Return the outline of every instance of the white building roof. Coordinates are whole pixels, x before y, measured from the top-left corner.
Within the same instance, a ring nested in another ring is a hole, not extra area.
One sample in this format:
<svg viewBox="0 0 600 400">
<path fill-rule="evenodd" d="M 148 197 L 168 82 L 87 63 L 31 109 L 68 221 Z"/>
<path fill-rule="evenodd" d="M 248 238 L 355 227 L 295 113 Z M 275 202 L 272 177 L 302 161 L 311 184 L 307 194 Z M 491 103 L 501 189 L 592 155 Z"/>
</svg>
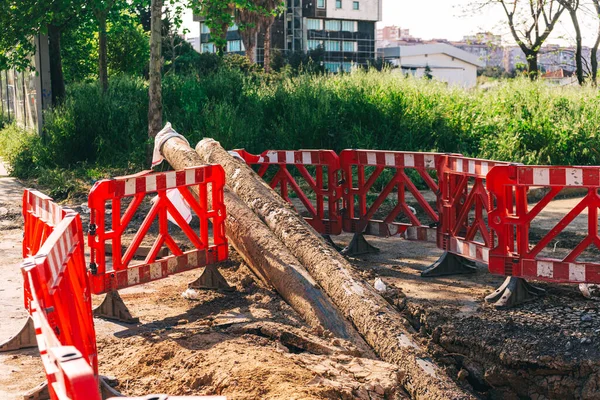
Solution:
<svg viewBox="0 0 600 400">
<path fill-rule="evenodd" d="M 479 67 L 484 67 L 484 63 L 479 60 L 477 56 L 453 46 L 443 43 L 437 43 L 433 44 L 429 44 L 406 46 L 402 46 L 379 49 L 383 51 L 385 58 L 394 58 L 436 54 L 445 54 L 447 55 Z"/>
</svg>

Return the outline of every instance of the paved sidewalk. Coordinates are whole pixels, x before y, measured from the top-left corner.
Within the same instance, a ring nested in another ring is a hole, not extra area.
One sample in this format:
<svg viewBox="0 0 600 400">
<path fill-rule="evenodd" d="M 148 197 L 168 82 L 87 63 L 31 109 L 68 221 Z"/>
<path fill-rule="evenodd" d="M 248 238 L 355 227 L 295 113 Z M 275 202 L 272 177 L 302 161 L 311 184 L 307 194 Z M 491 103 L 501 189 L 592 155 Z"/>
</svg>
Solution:
<svg viewBox="0 0 600 400">
<path fill-rule="evenodd" d="M 7 168 L 0 159 L 0 343 L 18 333 L 27 320 L 27 314 L 23 304 L 23 284 L 20 266 L 22 260 L 21 247 L 23 233 L 22 221 L 17 217 L 21 210 L 23 187 L 16 179 L 8 176 Z M 22 393 L 36 385 L 43 380 L 43 374 L 37 348 L 13 352 L 0 353 L 0 400 L 22 399 Z"/>
</svg>

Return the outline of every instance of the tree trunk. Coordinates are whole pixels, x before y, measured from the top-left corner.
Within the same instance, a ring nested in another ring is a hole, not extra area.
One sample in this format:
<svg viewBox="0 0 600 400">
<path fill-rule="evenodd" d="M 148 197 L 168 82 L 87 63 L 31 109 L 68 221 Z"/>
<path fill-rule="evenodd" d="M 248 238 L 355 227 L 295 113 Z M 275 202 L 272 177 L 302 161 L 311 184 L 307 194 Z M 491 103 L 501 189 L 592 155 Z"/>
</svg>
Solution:
<svg viewBox="0 0 600 400">
<path fill-rule="evenodd" d="M 268 228 L 236 195 L 226 188 L 224 194 L 224 199 L 227 210 L 227 217 L 225 221 L 227 235 L 230 242 L 257 276 L 267 284 L 273 286 L 280 294 L 301 316 L 312 327 L 321 331 L 327 330 L 342 339 L 350 341 L 358 350 L 357 354 L 373 358 L 374 354 L 355 329 L 339 312 L 300 263 Z M 168 140 L 161 148 L 161 152 L 167 161 L 177 170 L 204 164 L 199 155 L 181 139 L 176 137 Z"/>
<path fill-rule="evenodd" d="M 99 30 L 98 28 L 99 42 L 98 53 L 99 57 L 98 62 L 98 67 L 99 71 L 98 73 L 100 85 L 103 93 L 107 91 L 108 87 L 107 60 L 107 32 L 106 27 L 107 13 L 97 13 L 97 19 Z"/>
<path fill-rule="evenodd" d="M 65 86 L 61 56 L 61 31 L 59 27 L 54 25 L 48 25 L 49 54 L 50 72 L 51 81 L 52 101 L 53 107 L 59 104 L 64 100 L 65 94 Z"/>
<path fill-rule="evenodd" d="M 598 61 L 597 57 L 598 53 L 598 48 L 600 45 L 600 0 L 592 0 L 596 11 L 596 14 L 599 24 L 596 40 L 591 50 L 591 59 L 592 79 L 593 86 L 597 86 Z"/>
<path fill-rule="evenodd" d="M 255 41 L 251 41 L 247 43 L 244 43 L 245 49 L 245 54 L 248 59 L 249 59 L 251 63 L 255 63 L 255 54 L 254 54 L 256 46 Z"/>
<path fill-rule="evenodd" d="M 539 75 L 538 60 L 538 52 L 536 51 L 532 51 L 525 53 L 527 61 L 528 67 L 528 73 L 529 79 L 533 81 L 538 79 Z"/>
<path fill-rule="evenodd" d="M 592 82 L 593 86 L 597 86 L 598 61 L 597 57 L 598 55 L 598 48 L 600 44 L 600 31 L 598 35 L 598 36 L 591 50 L 591 66 Z"/>
<path fill-rule="evenodd" d="M 263 62 L 265 72 L 268 73 L 271 71 L 271 30 L 273 22 L 272 19 L 267 25 L 265 30 L 264 47 L 264 64 Z"/>
<path fill-rule="evenodd" d="M 149 85 L 149 99 L 148 122 L 148 134 L 150 138 L 154 138 L 158 132 L 162 129 L 162 86 L 161 79 L 162 57 L 162 37 L 161 33 L 162 15 L 163 0 L 152 0 L 151 5 L 151 25 L 150 48 Z"/>
<path fill-rule="evenodd" d="M 576 12 L 576 10 L 570 10 L 569 13 L 575 30 L 576 36 L 576 52 L 575 56 L 576 66 L 576 74 L 579 85 L 583 85 L 584 81 L 583 65 L 582 60 L 582 39 L 581 32 Z"/>
<path fill-rule="evenodd" d="M 406 390 L 416 399 L 438 400 L 447 399 L 474 399 L 474 396 L 462 390 L 437 366 L 433 364 L 424 348 L 411 338 L 412 333 L 409 322 L 368 284 L 354 274 L 352 266 L 330 246 L 276 193 L 249 167 L 242 161 L 234 159 L 213 139 L 205 139 L 196 145 L 196 151 L 204 161 L 222 165 L 226 172 L 228 185 L 266 224 L 280 240 L 310 273 L 338 307 L 347 319 L 351 321 L 363 337 L 383 360 L 399 365 L 403 373 L 400 379 Z"/>
</svg>

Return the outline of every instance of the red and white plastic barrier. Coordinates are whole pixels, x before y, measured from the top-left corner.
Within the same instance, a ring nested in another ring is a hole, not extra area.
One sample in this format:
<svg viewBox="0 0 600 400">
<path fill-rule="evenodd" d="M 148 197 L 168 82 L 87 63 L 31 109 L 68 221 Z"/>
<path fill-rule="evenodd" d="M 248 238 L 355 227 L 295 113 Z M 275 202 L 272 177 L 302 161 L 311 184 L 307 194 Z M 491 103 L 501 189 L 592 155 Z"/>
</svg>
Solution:
<svg viewBox="0 0 600 400">
<path fill-rule="evenodd" d="M 552 167 L 511 165 L 496 168 L 488 174 L 487 187 L 496 200 L 496 204 L 489 216 L 490 227 L 497 233 L 497 243 L 490 252 L 489 269 L 491 273 L 546 281 L 576 283 L 600 283 L 600 263 L 593 261 L 577 261 L 583 252 L 591 246 L 600 249 L 600 236 L 598 230 L 598 208 L 600 208 L 600 167 Z M 530 230 L 531 226 L 552 200 L 565 188 L 587 188 L 587 193 L 574 208 L 565 213 L 559 222 L 535 243 L 530 242 Z M 583 240 L 564 257 L 560 258 L 545 256 L 541 253 L 576 217 L 587 218 L 587 231 Z M 544 187 L 548 190 L 541 200 L 531 208 L 527 203 L 527 192 L 530 187 Z"/>
<path fill-rule="evenodd" d="M 90 258 L 91 281 L 93 293 L 97 294 L 158 280 L 167 276 L 226 260 L 228 256 L 228 247 L 224 225 L 226 214 L 223 198 L 225 175 L 222 167 L 214 164 L 189 169 L 159 173 L 144 173 L 100 181 L 91 190 L 88 202 L 91 214 L 88 241 L 91 253 Z M 123 252 L 123 236 L 132 226 L 132 219 L 145 198 L 150 194 L 157 196 L 140 226 L 136 230 L 130 243 Z M 182 241 L 173 236 L 169 228 L 169 219 L 179 227 L 186 244 L 193 249 L 185 251 L 180 247 Z M 153 242 L 143 261 L 137 261 L 133 258 L 145 239 Z M 107 224 L 106 206 L 109 201 L 112 205 L 111 222 Z M 165 244 L 172 254 L 160 258 L 159 252 Z M 196 216 L 199 226 L 197 232 L 190 224 L 192 216 Z M 159 232 L 153 237 L 148 233 L 155 222 Z M 121 215 L 121 205 L 124 200 L 130 203 Z M 197 188 L 197 196 L 190 190 L 192 186 Z M 107 244 L 112 255 L 107 257 Z"/>
<path fill-rule="evenodd" d="M 342 193 L 338 182 L 339 178 L 340 162 L 338 156 L 330 150 L 266 151 L 257 156 L 242 150 L 237 150 L 233 153 L 241 158 L 248 164 L 258 166 L 257 173 L 274 189 L 278 191 L 282 198 L 297 208 L 290 195 L 297 197 L 304 207 L 309 215 L 304 218 L 316 231 L 324 235 L 339 235 L 342 231 L 342 220 L 339 210 L 339 202 Z M 291 166 L 295 167 L 299 174 L 294 174 L 288 170 Z M 314 168 L 314 174 L 308 171 L 310 167 Z"/>
<path fill-rule="evenodd" d="M 489 257 L 489 250 L 493 242 L 493 234 L 487 224 L 487 215 L 491 208 L 491 200 L 485 186 L 486 176 L 491 169 L 498 165 L 507 165 L 507 163 L 451 155 L 442 157 L 438 169 L 440 190 L 439 195 L 439 204 L 440 222 L 437 232 L 437 242 L 438 248 L 479 262 L 488 263 Z"/>
<path fill-rule="evenodd" d="M 439 219 L 436 209 L 430 205 L 408 174 L 407 170 L 416 171 L 428 189 L 435 194 L 438 190 L 438 184 L 430 174 L 436 170 L 444 154 L 438 153 L 421 153 L 366 150 L 345 150 L 340 153 L 340 159 L 343 177 L 344 220 L 344 231 L 385 237 L 404 234 L 407 239 L 435 241 L 435 226 Z M 369 197 L 374 185 L 386 168 L 393 174 L 388 178 L 384 177 L 383 188 L 373 201 Z M 394 207 L 389 211 L 382 211 L 382 206 L 395 190 Z M 423 211 L 424 215 L 419 217 L 407 201 L 407 195 L 412 197 L 414 201 Z M 408 222 L 398 222 L 397 218 L 403 213 Z M 366 171 L 370 166 L 372 170 L 370 174 Z M 423 217 L 428 219 L 429 223 L 423 222 Z M 385 215 L 377 216 L 383 212 Z"/>
<path fill-rule="evenodd" d="M 90 290 L 85 266 L 82 228 L 79 214 L 68 214 L 56 225 L 35 256 L 25 259 L 22 266 L 22 271 L 24 278 L 25 305 L 34 323 L 37 341 L 47 378 L 49 392 L 52 399 L 100 399 L 97 377 L 97 356 L 95 334 L 92 315 Z"/>
<path fill-rule="evenodd" d="M 30 189 L 26 189 L 23 194 L 22 211 L 24 222 L 23 253 L 23 257 L 31 256 L 37 253 L 37 252 L 54 229 L 65 217 L 68 213 L 73 211 L 61 207 L 57 204 L 49 197 L 38 191 Z"/>
</svg>

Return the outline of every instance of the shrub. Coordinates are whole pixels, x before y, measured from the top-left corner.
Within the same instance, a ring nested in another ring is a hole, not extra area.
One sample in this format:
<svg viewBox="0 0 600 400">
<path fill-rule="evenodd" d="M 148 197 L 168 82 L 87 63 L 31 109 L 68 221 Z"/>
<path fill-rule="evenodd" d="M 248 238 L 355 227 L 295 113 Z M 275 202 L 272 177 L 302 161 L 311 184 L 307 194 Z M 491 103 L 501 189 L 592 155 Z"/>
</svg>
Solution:
<svg viewBox="0 0 600 400">
<path fill-rule="evenodd" d="M 522 79 L 499 81 L 492 89 L 468 91 L 432 81 L 404 77 L 394 72 L 359 71 L 341 75 L 307 74 L 295 76 L 283 72 L 269 75 L 245 71 L 245 57 L 226 57 L 227 68 L 216 69 L 199 76 L 168 74 L 163 81 L 164 122 L 168 121 L 193 144 L 204 137 L 213 137 L 227 148 L 243 148 L 256 153 L 269 149 L 325 148 L 339 151 L 345 148 L 364 148 L 415 151 L 459 152 L 471 156 L 534 164 L 599 165 L 600 96 L 594 88 L 560 88 Z M 14 168 L 14 174 L 21 177 L 35 177 L 54 169 L 80 169 L 102 171 L 112 168 L 129 171 L 143 169 L 146 155 L 147 135 L 147 83 L 142 79 L 123 76 L 112 79 L 108 92 L 103 96 L 95 83 L 82 83 L 69 86 L 65 105 L 46 113 L 45 137 L 15 133 L 15 126 L 9 125 L 0 134 L 0 146 Z M 57 173 L 48 177 L 57 181 L 66 176 Z M 95 179 L 90 173 L 84 172 L 81 179 Z M 222 62 L 207 56 L 206 64 Z"/>
</svg>

